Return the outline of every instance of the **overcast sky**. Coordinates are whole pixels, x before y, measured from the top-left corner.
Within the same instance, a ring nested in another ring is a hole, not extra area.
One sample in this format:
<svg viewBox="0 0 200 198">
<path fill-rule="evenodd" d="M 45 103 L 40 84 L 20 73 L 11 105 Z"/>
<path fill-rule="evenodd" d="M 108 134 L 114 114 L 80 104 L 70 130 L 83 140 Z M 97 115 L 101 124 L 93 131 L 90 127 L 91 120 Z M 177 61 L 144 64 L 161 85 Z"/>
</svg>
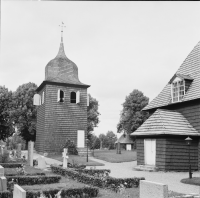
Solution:
<svg viewBox="0 0 200 198">
<path fill-rule="evenodd" d="M 122 104 L 127 96 L 135 89 L 142 91 L 151 100 L 158 95 L 174 74 L 187 56 L 194 47 L 200 40 L 200 2 L 133 2 L 129 1 L 125 2 L 94 2 L 90 1 L 86 2 L 71 1 L 65 2 L 42 1 L 38 2 L 34 1 L 1 1 L 1 58 L 0 85 L 4 85 L 10 90 L 14 91 L 20 85 L 30 82 L 34 82 L 39 86 L 45 78 L 45 67 L 49 61 L 57 55 L 60 43 L 60 30 L 59 26 L 63 20 L 66 26 L 64 30 L 64 40 L 65 52 L 68 58 L 77 64 L 79 71 L 79 78 L 82 83 L 91 85 L 88 92 L 99 101 L 100 122 L 99 127 L 94 129 L 95 134 L 106 133 L 109 129 L 116 133 L 116 126 L 119 121 Z"/>
</svg>

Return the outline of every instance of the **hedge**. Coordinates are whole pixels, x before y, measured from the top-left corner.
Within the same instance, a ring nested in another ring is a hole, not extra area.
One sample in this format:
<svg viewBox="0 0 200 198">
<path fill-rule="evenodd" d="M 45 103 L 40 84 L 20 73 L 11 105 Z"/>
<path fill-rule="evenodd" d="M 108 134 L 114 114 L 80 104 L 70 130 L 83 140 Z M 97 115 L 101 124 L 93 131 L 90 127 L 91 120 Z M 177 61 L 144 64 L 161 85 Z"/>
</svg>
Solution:
<svg viewBox="0 0 200 198">
<path fill-rule="evenodd" d="M 84 196 L 91 197 L 97 197 L 98 193 L 99 193 L 99 189 L 95 187 L 84 187 L 82 188 L 74 188 L 62 189 L 61 192 L 61 196 L 62 198 L 68 196 L 73 196 L 77 197 L 77 194 L 80 197 L 86 197 Z M 50 194 L 52 198 L 53 197 L 61 190 L 59 189 L 50 189 L 48 190 L 44 190 L 43 193 L 46 197 L 50 198 Z M 27 191 L 26 194 L 26 198 L 32 198 L 39 197 L 40 193 L 40 191 Z"/>
<path fill-rule="evenodd" d="M 22 166 L 22 163 L 0 163 L 1 166 L 5 168 L 18 168 Z"/>
<path fill-rule="evenodd" d="M 79 172 L 81 174 L 86 174 L 94 176 L 97 174 L 97 175 L 107 173 L 105 172 L 109 173 L 112 172 L 108 169 L 74 169 L 74 171 Z"/>
<path fill-rule="evenodd" d="M 37 176 L 41 175 L 39 176 L 44 176 L 47 174 L 43 173 L 30 173 L 23 175 L 19 175 L 16 173 L 5 173 L 6 178 L 8 176 L 34 176 L 39 175 Z"/>
<path fill-rule="evenodd" d="M 13 196 L 12 192 L 11 192 L 7 190 L 7 191 L 0 192 L 0 198 L 12 198 Z"/>
<path fill-rule="evenodd" d="M 68 176 L 71 178 L 83 183 L 90 184 L 94 186 L 111 188 L 115 187 L 120 186 L 118 185 L 122 184 L 126 186 L 126 188 L 137 187 L 139 186 L 139 181 L 145 179 L 144 177 L 138 178 L 137 177 L 131 178 L 127 178 L 123 179 L 119 178 L 105 177 L 107 178 L 103 179 L 93 176 L 77 172 L 73 170 L 68 169 L 64 169 L 58 166 L 52 165 L 50 166 L 53 173 L 55 173 L 59 174 L 63 176 Z"/>
<path fill-rule="evenodd" d="M 21 175 L 17 176 L 6 176 L 7 180 L 7 182 L 11 182 L 12 180 L 12 179 L 17 182 L 18 185 L 30 185 L 43 184 L 47 184 L 58 183 L 60 181 L 61 177 L 62 176 L 33 176 L 35 175 L 30 176 L 22 175 L 24 176 Z"/>
</svg>

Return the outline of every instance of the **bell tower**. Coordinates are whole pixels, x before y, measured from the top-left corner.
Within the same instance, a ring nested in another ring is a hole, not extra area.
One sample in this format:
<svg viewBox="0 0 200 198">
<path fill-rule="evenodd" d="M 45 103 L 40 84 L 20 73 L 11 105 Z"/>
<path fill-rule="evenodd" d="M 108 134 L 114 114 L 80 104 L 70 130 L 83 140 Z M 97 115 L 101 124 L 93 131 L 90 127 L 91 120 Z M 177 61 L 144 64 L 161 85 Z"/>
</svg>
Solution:
<svg viewBox="0 0 200 198">
<path fill-rule="evenodd" d="M 49 61 L 45 68 L 45 79 L 37 89 L 38 97 L 40 101 L 37 110 L 37 118 L 36 137 L 35 148 L 37 152 L 42 153 L 46 152 L 49 153 L 53 153 L 62 151 L 63 146 L 67 138 L 71 139 L 76 144 L 78 148 L 85 148 L 87 125 L 87 98 L 88 100 L 87 91 L 88 85 L 81 83 L 78 76 L 78 68 L 75 63 L 68 59 L 66 55 L 64 50 L 63 35 L 63 29 L 64 25 L 62 22 L 61 29 L 61 41 L 59 49 L 57 56 L 53 59 Z"/>
</svg>

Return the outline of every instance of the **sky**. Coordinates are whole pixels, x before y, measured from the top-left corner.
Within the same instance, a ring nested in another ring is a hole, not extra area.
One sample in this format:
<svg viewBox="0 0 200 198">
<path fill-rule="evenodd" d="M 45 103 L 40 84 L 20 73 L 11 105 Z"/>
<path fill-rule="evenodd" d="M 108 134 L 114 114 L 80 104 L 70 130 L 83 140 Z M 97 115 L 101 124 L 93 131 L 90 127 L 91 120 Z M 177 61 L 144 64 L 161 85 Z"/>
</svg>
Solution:
<svg viewBox="0 0 200 198">
<path fill-rule="evenodd" d="M 0 83 L 1 86 L 5 85 L 9 90 L 15 91 L 18 86 L 29 82 L 33 82 L 39 86 L 43 81 L 45 77 L 45 67 L 50 60 L 54 59 L 58 52 L 61 36 L 61 31 L 59 26 L 63 21 L 66 27 L 63 34 L 65 52 L 68 58 L 78 66 L 79 78 L 82 83 L 91 85 L 87 92 L 99 102 L 100 122 L 98 126 L 93 133 L 97 136 L 102 133 L 106 134 L 109 131 L 116 133 L 122 107 L 126 97 L 135 89 L 139 90 L 151 100 L 155 98 L 169 81 L 190 52 L 200 40 L 200 2 L 171 2 L 148 2 L 126 1 L 128 2 L 112 1 L 56 1 L 1 1 L 1 50 Z"/>
</svg>

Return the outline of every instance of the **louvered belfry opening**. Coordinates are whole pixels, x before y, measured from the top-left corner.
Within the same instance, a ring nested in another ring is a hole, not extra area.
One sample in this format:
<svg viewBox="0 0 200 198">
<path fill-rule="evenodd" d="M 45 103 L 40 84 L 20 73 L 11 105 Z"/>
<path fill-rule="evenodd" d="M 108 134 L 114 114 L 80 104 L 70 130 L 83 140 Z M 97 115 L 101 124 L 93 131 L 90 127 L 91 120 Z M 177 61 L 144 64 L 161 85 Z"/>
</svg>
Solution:
<svg viewBox="0 0 200 198">
<path fill-rule="evenodd" d="M 76 103 L 76 93 L 75 92 L 71 92 L 71 98 L 70 96 L 71 101 L 70 99 L 71 103 Z"/>
</svg>

